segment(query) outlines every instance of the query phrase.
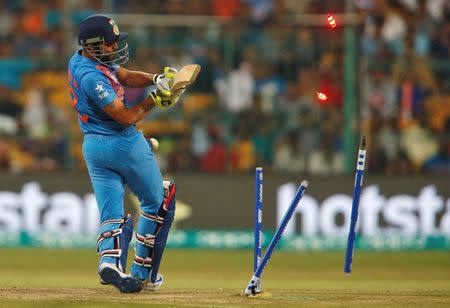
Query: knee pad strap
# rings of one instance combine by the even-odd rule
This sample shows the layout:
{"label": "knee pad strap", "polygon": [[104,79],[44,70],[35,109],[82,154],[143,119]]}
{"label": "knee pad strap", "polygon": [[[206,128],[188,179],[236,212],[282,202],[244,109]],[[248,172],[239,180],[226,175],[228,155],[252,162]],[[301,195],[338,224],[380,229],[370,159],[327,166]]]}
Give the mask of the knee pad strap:
{"label": "knee pad strap", "polygon": [[151,221],[158,223],[162,223],[162,219],[164,219],[158,215],[155,215],[157,216],[151,214],[145,213],[142,211],[141,210],[140,214],[142,217]]}
{"label": "knee pad strap", "polygon": [[120,219],[113,219],[104,221],[100,226],[99,229],[103,229],[101,228],[108,224],[120,224],[124,223],[128,216],[127,217]]}
{"label": "knee pad strap", "polygon": [[111,257],[120,258],[122,254],[122,250],[120,249],[111,249],[107,250],[103,250],[103,251],[99,253],[100,257]]}
{"label": "knee pad strap", "polygon": [[99,247],[101,242],[106,239],[109,238],[114,237],[115,239],[118,235],[122,233],[122,229],[121,228],[117,228],[119,229],[116,229],[109,231],[102,232],[98,237],[97,240],[97,252],[99,252]]}
{"label": "knee pad strap", "polygon": [[138,233],[136,233],[136,238],[137,242],[148,247],[153,248],[155,240],[155,235],[148,235],[144,236]]}
{"label": "knee pad strap", "polygon": [[147,267],[151,267],[152,265],[152,258],[148,257],[141,257],[137,255],[135,255],[134,258],[134,263],[140,266]]}

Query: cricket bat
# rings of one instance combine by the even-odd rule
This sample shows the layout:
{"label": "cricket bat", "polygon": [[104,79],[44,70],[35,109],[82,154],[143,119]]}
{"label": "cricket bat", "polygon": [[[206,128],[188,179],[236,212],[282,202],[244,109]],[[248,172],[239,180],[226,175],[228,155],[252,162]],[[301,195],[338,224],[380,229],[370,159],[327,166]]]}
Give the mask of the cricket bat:
{"label": "cricket bat", "polygon": [[175,93],[179,90],[190,85],[190,84],[194,83],[202,67],[198,64],[189,64],[180,69],[177,74],[174,80],[171,90],[174,94]]}

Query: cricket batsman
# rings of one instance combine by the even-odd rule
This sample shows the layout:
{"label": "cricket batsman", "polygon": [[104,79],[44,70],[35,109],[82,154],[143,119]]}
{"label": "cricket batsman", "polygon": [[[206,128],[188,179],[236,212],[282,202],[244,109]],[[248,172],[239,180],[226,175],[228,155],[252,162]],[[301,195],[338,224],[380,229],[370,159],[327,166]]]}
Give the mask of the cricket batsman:
{"label": "cricket batsman", "polygon": [[[70,59],[68,69],[72,105],[78,113],[79,125],[84,137],[82,149],[97,202],[100,215],[100,225],[97,241],[97,250],[100,256],[98,272],[101,284],[111,284],[124,293],[140,292],[142,289],[155,290],[161,286],[163,279],[158,270],[175,210],[175,184],[169,181],[164,182],[150,145],[142,133],[136,129],[135,124],[144,118],[153,107],[170,108],[176,104],[181,94],[171,93],[171,87],[177,73],[177,69],[165,67],[163,74],[151,74],[139,71],[131,71],[120,66],[128,61],[129,54],[126,42],[127,33],[121,32],[114,20],[107,16],[97,14],[84,18],[79,27],[78,40],[80,47]],[[129,243],[133,235],[133,226],[132,219],[124,213],[124,194],[126,184],[140,201],[140,213],[136,234],[136,246],[134,259],[129,276],[125,273],[127,256]],[[139,88],[143,88],[156,84],[156,90],[152,91],[143,101],[129,108],[125,102],[123,86]]]}

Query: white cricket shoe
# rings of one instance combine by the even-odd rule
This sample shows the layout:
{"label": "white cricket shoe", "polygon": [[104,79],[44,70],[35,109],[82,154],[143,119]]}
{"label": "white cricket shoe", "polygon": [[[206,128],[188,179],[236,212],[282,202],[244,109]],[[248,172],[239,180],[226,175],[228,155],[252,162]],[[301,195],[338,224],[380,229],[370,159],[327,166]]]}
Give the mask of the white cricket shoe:
{"label": "white cricket shoe", "polygon": [[[158,273],[157,276],[157,278],[155,282],[151,282],[150,279],[142,281],[144,290],[155,291],[161,288],[161,284],[162,285],[164,280],[162,274]],[[151,277],[151,274],[150,275]]]}

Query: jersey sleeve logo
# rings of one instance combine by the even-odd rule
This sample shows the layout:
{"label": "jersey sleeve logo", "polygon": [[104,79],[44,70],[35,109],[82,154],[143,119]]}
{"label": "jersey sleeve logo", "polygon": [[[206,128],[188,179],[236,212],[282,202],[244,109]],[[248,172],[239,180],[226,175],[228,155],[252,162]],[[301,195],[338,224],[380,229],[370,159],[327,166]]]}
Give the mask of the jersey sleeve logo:
{"label": "jersey sleeve logo", "polygon": [[121,100],[125,99],[124,98],[124,90],[120,83],[119,82],[115,74],[114,74],[107,68],[103,66],[99,65],[95,67],[100,70],[109,80],[111,85],[112,86],[114,91]]}
{"label": "jersey sleeve logo", "polygon": [[95,89],[98,91],[98,96],[100,100],[101,98],[101,100],[108,96],[108,94],[109,94],[107,90],[103,89],[103,85],[99,84],[97,84]]}

